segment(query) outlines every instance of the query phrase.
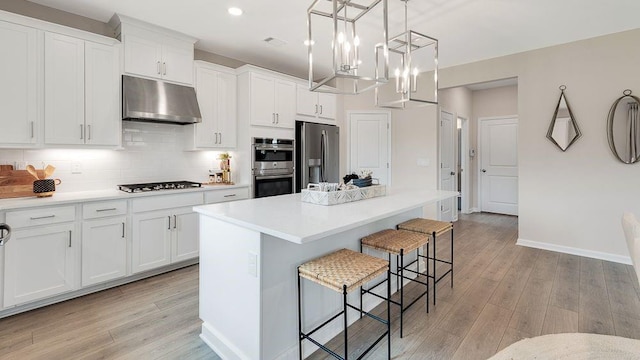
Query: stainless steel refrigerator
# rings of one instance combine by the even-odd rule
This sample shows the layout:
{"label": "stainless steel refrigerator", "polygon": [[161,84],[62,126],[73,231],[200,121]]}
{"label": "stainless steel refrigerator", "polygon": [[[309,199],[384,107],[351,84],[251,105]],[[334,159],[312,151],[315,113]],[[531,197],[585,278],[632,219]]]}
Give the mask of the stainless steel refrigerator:
{"label": "stainless steel refrigerator", "polygon": [[307,187],[309,183],[329,182],[336,183],[340,182],[339,165],[339,127],[332,125],[328,125],[297,121],[296,126],[296,193]]}

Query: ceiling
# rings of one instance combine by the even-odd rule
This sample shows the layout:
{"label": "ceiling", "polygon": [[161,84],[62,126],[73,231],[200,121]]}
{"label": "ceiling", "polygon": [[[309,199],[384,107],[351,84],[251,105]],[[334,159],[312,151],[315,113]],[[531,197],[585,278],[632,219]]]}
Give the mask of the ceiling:
{"label": "ceiling", "polygon": [[[441,68],[579,40],[640,27],[640,0],[413,0],[408,3],[409,28],[439,39],[439,63]],[[199,39],[196,48],[278,71],[302,77],[307,77],[307,48],[303,43],[306,38],[306,13],[311,0],[284,0],[276,1],[253,0],[29,0],[33,2],[108,23],[115,12],[181,32]],[[389,34],[393,35],[401,32],[404,26],[403,3],[399,0],[389,0]],[[226,8],[236,5],[245,11],[239,18],[229,15]],[[269,36],[284,41],[284,45],[274,46],[262,41]]]}

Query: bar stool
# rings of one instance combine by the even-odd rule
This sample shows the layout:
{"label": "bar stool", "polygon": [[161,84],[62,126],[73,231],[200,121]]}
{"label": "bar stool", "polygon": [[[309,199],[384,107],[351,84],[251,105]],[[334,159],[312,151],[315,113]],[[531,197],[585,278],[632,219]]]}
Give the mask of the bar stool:
{"label": "bar stool", "polygon": [[[427,313],[429,312],[428,289],[428,277],[426,283],[421,281],[416,278],[404,276],[405,270],[420,276],[419,266],[416,271],[408,268],[414,263],[419,263],[420,258],[428,258],[428,252],[426,257],[420,254],[419,250],[423,245],[428,244],[429,237],[425,235],[403,230],[386,229],[367,236],[361,239],[361,252],[364,247],[387,253],[389,262],[391,261],[391,255],[396,255],[396,272],[390,271],[391,274],[396,275],[397,283],[400,293],[400,301],[388,300],[392,303],[400,306],[400,337],[403,338],[403,314],[408,309],[422,297],[426,295],[426,307]],[[405,307],[404,305],[404,278],[425,285],[426,290]],[[362,295],[368,293],[381,298],[378,294],[371,292],[378,286],[385,282],[383,281],[370,288],[366,289],[361,288],[361,305],[362,303]],[[416,250],[416,259],[405,265],[404,262],[404,256]]]}
{"label": "bar stool", "polygon": [[[433,275],[429,275],[428,263],[427,266],[427,276],[434,280],[434,284],[433,293],[434,293],[433,304],[436,305],[436,286],[438,282],[448,274],[450,274],[451,287],[453,287],[453,237],[453,223],[421,218],[415,218],[397,225],[397,228],[400,229],[427,235],[433,239],[433,257],[429,257],[427,252],[428,259],[433,261]],[[449,230],[451,234],[450,253],[450,261],[436,258],[436,240],[437,236],[441,235],[447,232]],[[438,277],[436,273],[436,262],[442,262],[450,265],[450,268],[445,273]]]}
{"label": "bar stool", "polygon": [[[347,303],[347,294],[362,285],[386,272],[388,280],[390,276],[390,269],[388,261],[347,249],[342,249],[322,257],[306,262],[298,267],[298,297],[299,353],[300,359],[303,360],[303,350],[302,346],[304,339],[308,340],[337,359],[348,359],[348,332],[347,309],[352,308],[386,325],[386,331],[361,354],[360,359],[372,349],[386,336],[388,344],[388,359],[390,359],[391,348],[390,313],[390,306],[387,300],[387,320],[367,312],[362,312],[362,306],[359,308]],[[308,332],[303,332],[301,294],[301,277],[343,294],[343,310],[333,316],[314,329]],[[336,353],[311,337],[315,332],[340,316],[344,317],[344,357],[341,357]],[[390,297],[390,286],[388,283],[387,290],[388,299]]]}

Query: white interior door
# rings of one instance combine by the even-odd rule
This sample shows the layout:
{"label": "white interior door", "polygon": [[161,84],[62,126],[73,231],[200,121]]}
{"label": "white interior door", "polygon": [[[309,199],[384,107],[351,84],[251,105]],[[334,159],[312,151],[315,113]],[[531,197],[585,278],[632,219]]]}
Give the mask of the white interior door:
{"label": "white interior door", "polygon": [[494,119],[480,119],[480,187],[481,211],[513,215],[518,215],[518,141],[517,137],[518,119],[514,117]]}
{"label": "white interior door", "polygon": [[[454,147],[455,143],[454,136],[454,128],[456,127],[455,116],[447,111],[440,110],[440,152],[440,189],[450,191],[457,191],[455,177],[456,173],[455,168],[456,164]],[[453,221],[457,220],[457,208],[456,204],[457,198],[451,198],[440,202],[440,213],[439,217],[441,221]]]}
{"label": "white interior door", "polygon": [[390,114],[387,112],[374,113],[349,113],[350,135],[350,165],[349,172],[357,172],[362,169],[371,170],[373,173],[372,177],[379,179],[380,184],[390,185]]}

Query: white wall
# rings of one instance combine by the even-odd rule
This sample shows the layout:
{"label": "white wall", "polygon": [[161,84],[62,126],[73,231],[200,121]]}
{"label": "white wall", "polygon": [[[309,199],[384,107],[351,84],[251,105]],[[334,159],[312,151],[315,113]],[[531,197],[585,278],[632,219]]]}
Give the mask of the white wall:
{"label": "white wall", "polygon": [[[217,156],[219,152],[209,151],[185,152],[182,135],[185,128],[178,125],[152,124],[129,122],[123,122],[123,150],[77,149],[0,150],[0,164],[12,164],[17,161],[23,161],[40,169],[43,165],[50,164],[57,167],[53,177],[62,179],[62,184],[56,187],[56,191],[65,192],[95,190],[114,188],[119,184],[183,180],[201,182],[208,182],[208,170],[218,167]],[[83,169],[81,174],[71,173],[73,162],[79,163]],[[235,165],[232,157],[232,172]]]}
{"label": "white wall", "polygon": [[[530,245],[619,261],[628,261],[628,254],[620,224],[622,211],[631,211],[640,214],[640,187],[636,185],[640,176],[640,165],[625,165],[617,161],[609,151],[606,135],[606,118],[610,105],[627,88],[640,92],[636,75],[640,57],[640,29],[625,32],[445,69],[441,71],[441,87],[450,87],[518,76],[519,154],[519,237]],[[567,85],[566,94],[583,135],[565,154],[545,138],[560,92],[558,86]]]}

